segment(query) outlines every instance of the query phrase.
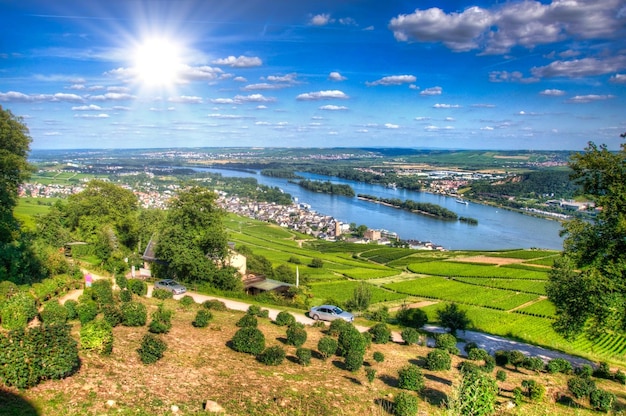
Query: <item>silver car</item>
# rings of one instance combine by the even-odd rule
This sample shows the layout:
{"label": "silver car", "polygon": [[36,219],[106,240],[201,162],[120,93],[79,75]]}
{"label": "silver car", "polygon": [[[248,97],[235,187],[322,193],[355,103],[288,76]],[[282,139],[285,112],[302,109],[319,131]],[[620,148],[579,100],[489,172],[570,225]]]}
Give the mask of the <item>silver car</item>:
{"label": "silver car", "polygon": [[181,294],[186,292],[186,287],[180,284],[172,279],[166,279],[158,281],[154,284],[154,289],[164,289],[170,291],[175,295]]}
{"label": "silver car", "polygon": [[337,319],[342,319],[348,322],[353,322],[354,318],[352,314],[348,312],[343,310],[337,306],[331,305],[321,305],[312,307],[309,312],[309,316],[316,321],[319,320],[331,321]]}

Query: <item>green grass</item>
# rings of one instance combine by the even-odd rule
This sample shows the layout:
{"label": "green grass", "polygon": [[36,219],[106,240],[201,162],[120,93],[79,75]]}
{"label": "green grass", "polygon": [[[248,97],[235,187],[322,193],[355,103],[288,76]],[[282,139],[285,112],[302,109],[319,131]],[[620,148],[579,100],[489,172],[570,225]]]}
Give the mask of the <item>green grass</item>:
{"label": "green grass", "polygon": [[15,217],[21,222],[26,229],[33,231],[36,227],[35,218],[38,215],[45,214],[58,199],[59,198],[41,198],[23,197],[18,199],[18,204],[15,209],[14,212]]}
{"label": "green grass", "polygon": [[[325,283],[314,283],[309,286],[314,296],[313,303],[316,304],[320,303],[327,299],[334,299],[340,302],[345,302],[351,298],[355,288],[356,288],[362,283],[355,281],[342,280],[342,281],[329,282]],[[406,298],[406,295],[400,294],[371,285],[370,286],[372,296],[371,303],[373,304],[381,302],[391,301]]]}
{"label": "green grass", "polygon": [[530,314],[535,314],[544,316],[549,317],[554,317],[556,314],[556,310],[554,305],[550,300],[544,299],[523,308],[519,308],[518,312],[522,312]]}
{"label": "green grass", "polygon": [[514,279],[492,278],[455,278],[454,280],[470,284],[481,286],[504,289],[541,295],[545,295],[545,290],[546,280],[535,281],[526,279]]}
{"label": "green grass", "polygon": [[503,310],[509,310],[520,306],[539,297],[536,295],[516,292],[508,290],[489,288],[481,286],[471,285],[457,281],[433,276],[383,285],[383,287],[405,294],[425,297],[498,309]]}
{"label": "green grass", "polygon": [[493,277],[525,279],[544,280],[548,278],[547,273],[542,271],[533,271],[499,267],[492,265],[487,265],[446,261],[434,261],[436,262],[415,263],[408,266],[409,270],[415,273],[440,276],[469,277]]}
{"label": "green grass", "polygon": [[551,256],[555,256],[559,254],[559,251],[549,250],[516,250],[512,251],[505,251],[497,253],[490,254],[491,257],[507,258],[528,260]]}

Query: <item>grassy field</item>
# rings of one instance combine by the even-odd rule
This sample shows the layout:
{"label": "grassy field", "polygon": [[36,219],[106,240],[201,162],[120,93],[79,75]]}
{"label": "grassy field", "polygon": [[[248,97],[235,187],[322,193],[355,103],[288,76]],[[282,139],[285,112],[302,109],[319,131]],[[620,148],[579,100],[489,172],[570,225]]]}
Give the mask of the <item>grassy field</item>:
{"label": "grassy field", "polygon": [[[259,329],[264,333],[266,346],[279,346],[285,349],[286,359],[277,366],[266,366],[250,355],[233,351],[228,345],[237,330],[235,323],[244,313],[236,311],[214,311],[212,321],[207,328],[194,328],[191,323],[200,305],[182,308],[176,300],[160,301],[144,298],[150,315],[160,303],[174,312],[171,332],[160,336],[167,344],[167,349],[161,361],[148,365],[142,364],[136,351],[147,327],[115,327],[113,353],[109,356],[101,356],[85,350],[80,352],[81,368],[67,379],[46,381],[31,389],[20,391],[13,388],[0,388],[0,415],[58,415],[62,416],[93,415],[140,415],[207,414],[202,407],[209,400],[219,403],[228,415],[276,416],[309,415],[362,415],[385,416],[393,413],[393,398],[401,391],[398,387],[398,369],[410,364],[419,366],[424,375],[425,389],[417,394],[420,415],[446,416],[445,403],[462,378],[457,367],[465,358],[453,355],[451,370],[431,371],[424,368],[425,358],[431,349],[425,346],[390,343],[373,345],[366,350],[364,367],[356,372],[346,371],[341,357],[334,356],[325,361],[316,353],[318,340],[325,335],[325,328],[306,327],[307,337],[304,347],[314,351],[310,366],[300,366],[295,356],[295,347],[285,344],[286,328],[277,326],[266,318],[259,318]],[[541,373],[510,367],[497,367],[490,374],[502,369],[507,379],[498,382],[499,392],[497,397],[498,415],[572,415],[583,416],[596,414],[585,400],[572,399],[567,389],[567,376]],[[506,404],[513,399],[513,389],[529,378],[546,387],[546,395],[538,403],[525,399],[521,407],[505,410]],[[597,387],[618,393],[617,411],[624,411],[626,407],[622,386],[612,381],[596,379]],[[365,367],[376,371],[372,383],[366,379]],[[382,353],[385,361],[379,363],[372,359],[374,351]],[[72,335],[78,340],[80,324],[74,322]],[[568,397],[559,404],[555,399],[563,396]]]}

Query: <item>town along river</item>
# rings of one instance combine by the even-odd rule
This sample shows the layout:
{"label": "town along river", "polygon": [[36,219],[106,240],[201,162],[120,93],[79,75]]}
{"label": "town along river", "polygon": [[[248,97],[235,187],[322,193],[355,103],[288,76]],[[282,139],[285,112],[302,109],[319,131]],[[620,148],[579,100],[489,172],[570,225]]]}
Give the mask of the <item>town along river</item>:
{"label": "town along river", "polygon": [[344,223],[364,224],[373,229],[383,229],[397,233],[402,240],[429,241],[450,250],[494,250],[527,248],[562,249],[562,238],[558,235],[562,225],[557,221],[534,217],[516,212],[471,202],[467,205],[459,203],[454,198],[429,193],[387,188],[383,186],[366,184],[337,178],[298,172],[300,176],[310,179],[351,185],[357,195],[363,194],[386,198],[395,198],[437,204],[455,212],[460,216],[473,218],[478,221],[477,226],[458,221],[446,221],[406,211],[381,204],[361,200],[356,197],[350,197],[311,192],[285,179],[268,177],[258,174],[230,170],[197,168],[198,171],[207,171],[220,174],[225,177],[253,177],[261,184],[273,187],[278,187],[302,203],[310,205],[311,209],[321,214],[328,215]]}

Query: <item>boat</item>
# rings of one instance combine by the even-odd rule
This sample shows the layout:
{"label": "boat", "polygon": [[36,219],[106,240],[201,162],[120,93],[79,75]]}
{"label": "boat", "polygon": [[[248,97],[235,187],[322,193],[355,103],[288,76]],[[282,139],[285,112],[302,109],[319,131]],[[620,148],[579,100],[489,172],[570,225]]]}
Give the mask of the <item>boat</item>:
{"label": "boat", "polygon": [[468,201],[464,200],[460,198],[455,199],[456,202],[461,204],[468,205]]}

